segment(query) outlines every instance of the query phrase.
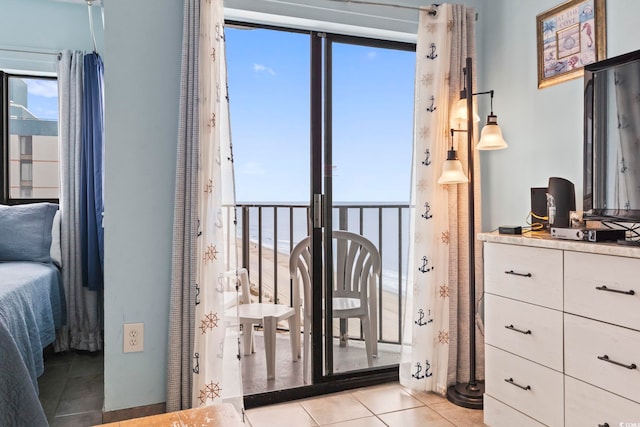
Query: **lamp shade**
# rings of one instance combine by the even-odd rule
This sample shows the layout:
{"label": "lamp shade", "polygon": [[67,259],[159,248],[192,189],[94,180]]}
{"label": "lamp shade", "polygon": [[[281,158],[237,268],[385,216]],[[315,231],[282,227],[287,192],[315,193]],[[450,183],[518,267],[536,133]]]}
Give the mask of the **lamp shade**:
{"label": "lamp shade", "polygon": [[482,130],[480,139],[476,147],[479,150],[495,150],[507,148],[507,144],[503,138],[501,130],[497,123],[497,116],[493,115],[488,115],[487,124]]}
{"label": "lamp shade", "polygon": [[461,162],[457,158],[457,154],[455,150],[449,150],[448,153],[447,160],[443,164],[443,169],[442,174],[438,180],[438,184],[453,184],[464,183],[468,182],[468,177],[464,174],[463,169]]}
{"label": "lamp shade", "polygon": [[[452,124],[462,123],[466,124],[467,120],[467,102],[466,98],[462,98],[455,102],[457,103],[454,105],[452,117],[451,115]],[[477,113],[474,106],[473,118],[475,122],[479,122],[480,118]]]}

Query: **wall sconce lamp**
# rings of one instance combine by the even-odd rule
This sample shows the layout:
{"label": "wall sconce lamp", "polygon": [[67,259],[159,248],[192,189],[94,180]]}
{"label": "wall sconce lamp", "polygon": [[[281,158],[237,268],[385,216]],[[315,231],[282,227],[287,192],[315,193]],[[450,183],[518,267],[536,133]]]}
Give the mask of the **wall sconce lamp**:
{"label": "wall sconce lamp", "polygon": [[[497,118],[492,111],[493,91],[474,93],[467,97],[467,88],[471,92],[472,84],[472,58],[466,58],[466,66],[463,71],[465,75],[465,88],[461,93],[461,100],[466,101],[466,110],[464,118],[467,124],[467,129],[451,129],[451,148],[443,165],[443,173],[438,180],[438,184],[451,184],[468,183],[468,235],[469,243],[468,247],[469,273],[469,317],[468,321],[469,333],[469,381],[465,383],[457,383],[449,387],[447,391],[447,399],[458,406],[476,409],[483,409],[484,382],[476,379],[476,305],[475,260],[475,229],[474,182],[473,178],[474,162],[473,129],[474,124],[472,95],[491,94],[491,113],[488,117],[487,124],[482,131],[481,138],[476,148],[480,150],[492,150],[506,148],[507,144],[502,137],[502,133],[497,124]],[[468,172],[466,177],[464,173],[461,162],[457,159],[457,154],[453,147],[453,137],[455,132],[467,132]],[[454,114],[458,114],[457,110]]]}

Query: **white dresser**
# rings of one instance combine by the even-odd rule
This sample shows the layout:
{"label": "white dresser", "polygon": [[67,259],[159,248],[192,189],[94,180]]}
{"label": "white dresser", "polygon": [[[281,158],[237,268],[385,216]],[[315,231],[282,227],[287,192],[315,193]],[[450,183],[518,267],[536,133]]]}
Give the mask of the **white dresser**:
{"label": "white dresser", "polygon": [[547,233],[536,233],[528,237],[481,233],[478,238],[484,241],[485,331],[485,383],[484,422],[491,427],[538,426],[597,427],[640,426],[640,248],[621,246],[615,244],[579,242],[551,239]]}

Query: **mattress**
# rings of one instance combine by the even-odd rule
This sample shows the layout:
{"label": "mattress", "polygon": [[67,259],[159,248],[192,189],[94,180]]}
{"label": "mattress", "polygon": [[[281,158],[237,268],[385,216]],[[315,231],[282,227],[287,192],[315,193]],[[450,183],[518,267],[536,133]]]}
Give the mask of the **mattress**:
{"label": "mattress", "polygon": [[[62,324],[66,316],[62,283],[60,271],[54,264],[19,261],[17,262],[0,262],[0,318],[1,332],[9,334],[28,371],[30,380],[37,391],[37,379],[44,371],[44,364],[42,350],[55,340],[55,332]],[[4,358],[0,357],[0,364],[4,363]]]}

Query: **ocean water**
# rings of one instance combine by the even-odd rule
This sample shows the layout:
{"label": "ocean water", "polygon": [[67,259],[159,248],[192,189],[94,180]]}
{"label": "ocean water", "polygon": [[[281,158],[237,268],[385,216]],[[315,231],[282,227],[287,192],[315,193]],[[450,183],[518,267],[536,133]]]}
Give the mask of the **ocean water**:
{"label": "ocean water", "polygon": [[[333,212],[333,229],[341,229],[360,234],[372,241],[381,253],[382,263],[382,289],[397,292],[400,278],[405,280],[408,259],[409,225],[409,209],[407,205],[377,203],[351,203],[334,207]],[[258,244],[261,239],[263,247],[276,250],[287,257],[294,246],[308,235],[308,209],[301,203],[290,203],[295,208],[270,206],[259,208],[253,204],[248,208],[249,238],[252,243]],[[238,237],[242,237],[243,213],[248,210],[238,209]]]}

